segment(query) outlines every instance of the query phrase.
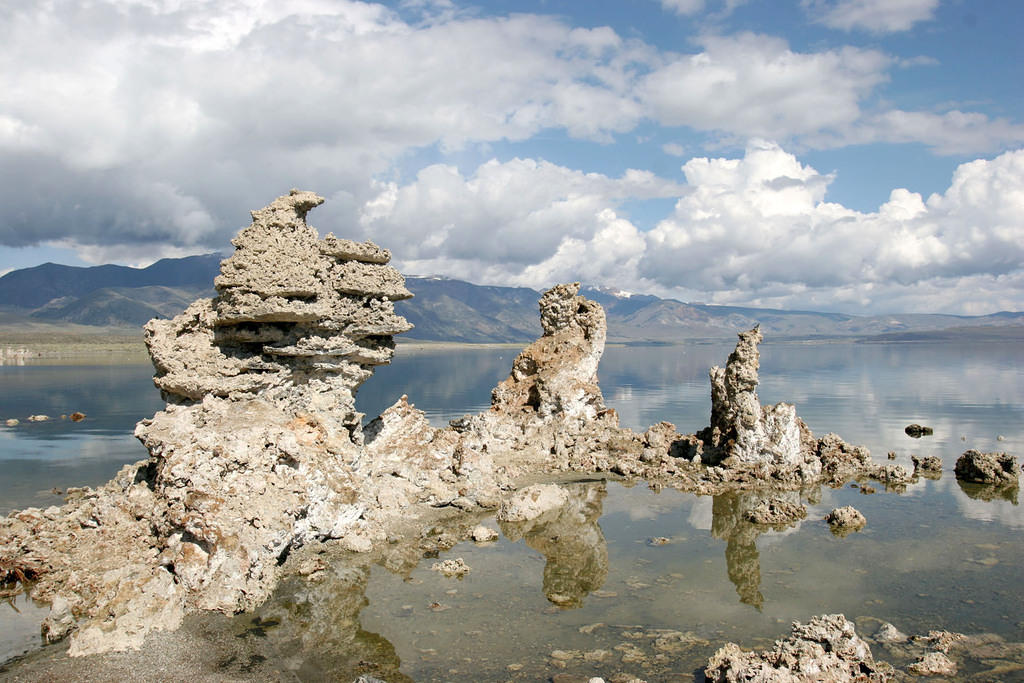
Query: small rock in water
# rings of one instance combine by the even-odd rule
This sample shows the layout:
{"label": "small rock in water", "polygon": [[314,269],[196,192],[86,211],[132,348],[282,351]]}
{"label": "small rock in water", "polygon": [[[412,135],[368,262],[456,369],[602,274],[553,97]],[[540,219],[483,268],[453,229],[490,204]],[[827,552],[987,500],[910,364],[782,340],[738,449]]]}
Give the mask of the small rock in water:
{"label": "small rock in water", "polygon": [[1003,435],[997,435],[997,441],[1005,441],[1005,436]]}
{"label": "small rock in water", "polygon": [[833,509],[825,518],[835,534],[861,529],[866,525],[866,518],[857,510],[851,506],[845,506],[845,507]]}
{"label": "small rock in water", "polygon": [[897,629],[892,623],[884,622],[875,634],[874,638],[877,642],[886,643],[901,643],[909,640],[909,636]]}
{"label": "small rock in water", "polygon": [[894,451],[889,451],[887,454],[888,459],[892,460],[896,459],[897,455]]}
{"label": "small rock in water", "polygon": [[498,539],[499,535],[498,531],[483,525],[477,525],[472,531],[471,535],[474,541],[480,543],[493,541]]}
{"label": "small rock in water", "polygon": [[931,652],[922,656],[914,663],[908,666],[907,670],[912,674],[922,676],[954,676],[957,672],[957,666],[945,655],[939,652]]}
{"label": "small rock in water", "polygon": [[907,426],[904,431],[907,435],[913,438],[919,438],[926,435],[932,435],[934,430],[930,427],[921,425],[915,423]]}
{"label": "small rock in water", "polygon": [[27,420],[31,422],[38,422],[50,420],[49,416],[42,414],[37,415],[32,415],[28,416]]}
{"label": "small rock in water", "polygon": [[69,415],[69,419],[74,422],[79,422],[85,419],[86,415],[84,413],[76,411]]}
{"label": "small rock in water", "polygon": [[671,539],[664,537],[652,537],[647,539],[647,544],[651,546],[662,546],[671,543]]}
{"label": "small rock in water", "polygon": [[941,473],[942,469],[942,462],[940,458],[936,456],[928,456],[920,458],[916,456],[912,456],[912,461],[914,468],[915,476],[918,472],[931,473]]}
{"label": "small rock in water", "polygon": [[462,576],[472,570],[464,561],[460,556],[459,558],[449,559],[433,564],[431,570],[440,572],[446,576]]}
{"label": "small rock in water", "polygon": [[6,425],[9,426],[15,426],[19,424],[19,420],[14,418],[11,418],[6,420]]}

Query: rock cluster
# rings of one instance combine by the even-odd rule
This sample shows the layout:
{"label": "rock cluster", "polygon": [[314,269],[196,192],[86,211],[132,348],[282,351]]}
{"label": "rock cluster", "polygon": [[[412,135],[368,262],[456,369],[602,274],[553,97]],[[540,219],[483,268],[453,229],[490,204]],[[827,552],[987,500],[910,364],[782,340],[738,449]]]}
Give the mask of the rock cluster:
{"label": "rock cluster", "polygon": [[[609,472],[667,482],[678,488],[705,493],[772,487],[794,491],[806,484],[875,473],[868,452],[831,435],[816,440],[790,404],[762,407],[757,397],[760,331],[743,332],[724,369],[712,369],[712,425],[697,435],[682,435],[668,422],[640,434],[619,427],[616,412],[606,407],[596,377],[607,331],[602,307],[578,295],[579,283],[557,285],[543,294],[539,305],[543,335],[515,358],[509,377],[493,389],[491,409],[435,429],[405,396],[364,427],[354,400],[358,387],[395,352],[392,337],[411,326],[393,311],[393,301],[410,296],[398,271],[388,266],[389,253],[373,244],[319,236],[305,215],[323,200],[310,192],[293,191],[253,214],[252,224],[240,232],[216,282],[217,297],[197,301],[175,319],[148,323],[145,337],[167,408],[139,424],[135,433],[149,451],[150,459],[125,468],[104,488],[71,490],[64,508],[28,509],[0,521],[0,558],[4,582],[35,578],[31,596],[53,606],[47,634],[53,641],[71,632],[73,655],[138,647],[148,631],[176,628],[188,610],[248,611],[264,601],[279,581],[283,562],[297,547],[330,538],[344,549],[363,552],[386,545],[390,536],[436,509],[461,510],[503,509],[504,518],[580,528],[597,537],[595,501],[566,502],[565,491],[543,489],[551,515],[536,517],[542,494],[528,488],[511,500],[515,478],[561,472]],[[574,605],[592,584],[600,585],[608,558],[594,555],[586,578],[551,570],[550,600]],[[799,500],[763,511],[774,523],[799,517]],[[554,556],[581,552],[568,541],[551,549]],[[740,555],[751,549],[753,542],[734,544]]]}
{"label": "rock cluster", "polygon": [[840,614],[813,617],[807,624],[793,622],[790,636],[776,642],[772,649],[761,652],[744,651],[735,643],[728,643],[711,657],[705,670],[706,680],[723,683],[738,681],[776,681],[780,683],[796,683],[806,681],[831,681],[835,683],[861,681],[884,681],[890,678],[891,666],[875,663],[868,644],[856,634],[854,624]]}
{"label": "rock cluster", "polygon": [[150,321],[144,336],[156,369],[155,382],[168,403],[166,410],[139,424],[135,433],[151,454],[149,460],[126,468],[103,489],[73,493],[65,508],[15,514],[0,526],[0,553],[39,575],[33,597],[67,606],[78,621],[70,649],[75,654],[139,646],[148,630],[176,627],[187,609],[245,610],[261,603],[276,584],[281,561],[293,547],[317,538],[344,538],[353,546],[365,545],[364,503],[355,469],[362,451],[361,415],[355,409],[355,393],[377,365],[389,362],[394,350],[392,336],[412,327],[393,311],[393,302],[410,296],[398,271],[386,265],[390,254],[373,244],[319,237],[304,217],[324,200],[313,193],[295,191],[252,213],[252,223],[234,239],[235,253],[222,263],[216,298],[199,300],[174,319]]}
{"label": "rock cluster", "polygon": [[853,682],[928,679],[958,680],[969,669],[971,680],[1002,680],[1020,675],[1022,647],[1021,643],[1009,643],[996,634],[967,635],[945,631],[931,631],[925,635],[908,636],[884,621],[872,640],[884,648],[892,663],[875,660],[867,642],[858,635],[853,623],[840,614],[814,616],[807,624],[794,621],[789,637],[775,641],[773,648],[758,652],[746,651],[734,643],[728,643],[711,655],[704,672],[707,680],[718,682],[758,681],[782,683],[805,683],[810,681]]}

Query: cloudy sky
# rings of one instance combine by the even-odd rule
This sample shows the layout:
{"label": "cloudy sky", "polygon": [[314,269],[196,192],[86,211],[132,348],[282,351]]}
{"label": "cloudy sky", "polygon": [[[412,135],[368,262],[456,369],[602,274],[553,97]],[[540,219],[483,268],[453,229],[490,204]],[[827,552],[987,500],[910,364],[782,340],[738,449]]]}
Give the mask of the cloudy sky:
{"label": "cloudy sky", "polygon": [[577,0],[490,1],[418,0],[377,4],[339,0],[33,0],[0,0],[0,272],[41,263],[145,265],[161,257],[223,251],[253,209],[294,187],[315,190],[329,200],[309,217],[318,230],[386,245],[406,274],[441,274],[481,283],[543,287],[571,279],[695,301],[867,313],[913,311],[979,314],[1024,308],[1024,3],[1004,0]]}

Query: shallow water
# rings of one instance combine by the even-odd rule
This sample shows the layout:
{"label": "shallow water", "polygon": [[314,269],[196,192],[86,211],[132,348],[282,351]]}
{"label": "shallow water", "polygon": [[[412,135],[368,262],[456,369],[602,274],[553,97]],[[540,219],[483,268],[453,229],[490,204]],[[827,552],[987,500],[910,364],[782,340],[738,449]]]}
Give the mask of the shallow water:
{"label": "shallow water", "polygon": [[[1000,634],[1011,640],[1024,640],[1024,585],[1017,578],[1024,555],[1020,537],[1024,516],[1014,497],[984,500],[980,489],[959,486],[951,470],[963,449],[1002,450],[1020,456],[1024,433],[1024,348],[1013,344],[763,344],[761,402],[790,401],[815,432],[833,431],[870,448],[877,462],[893,450],[896,462],[911,469],[910,454],[940,456],[945,464],[941,480],[921,480],[898,493],[873,482],[877,493],[866,495],[856,488],[817,488],[800,493],[809,510],[807,520],[784,530],[764,530],[744,521],[741,513],[758,502],[755,494],[704,497],[600,481],[572,484],[572,502],[557,519],[537,528],[502,527],[499,542],[485,545],[464,542],[423,559],[418,551],[370,568],[327,567],[315,581],[290,580],[255,615],[206,619],[192,636],[229,631],[228,646],[209,647],[209,671],[271,677],[286,673],[302,680],[369,672],[393,680],[533,680],[559,672],[609,676],[627,670],[651,681],[687,678],[723,640],[762,645],[786,633],[790,620],[842,611],[870,634],[881,618],[910,633],[936,628]],[[130,434],[135,421],[162,407],[146,366],[58,368],[26,366],[0,369],[0,418],[85,411],[85,422],[24,423],[0,430],[0,502],[6,509],[59,502],[49,488],[105,482],[121,464],[145,456]],[[707,369],[725,361],[729,345],[613,348],[608,348],[600,370],[602,390],[624,425],[641,429],[664,418],[691,432],[707,423],[709,407]],[[360,409],[373,416],[404,393],[437,424],[487,406],[491,386],[506,375],[516,350],[507,348],[417,350],[406,354],[400,346],[397,362],[381,371],[359,392]],[[0,605],[0,660],[37,641],[31,606],[19,601],[23,617]],[[869,520],[864,531],[839,538],[820,520],[833,506],[855,505]],[[473,570],[461,580],[430,571],[434,561],[461,556]],[[913,421],[934,427],[934,436],[911,440],[902,428]]]}

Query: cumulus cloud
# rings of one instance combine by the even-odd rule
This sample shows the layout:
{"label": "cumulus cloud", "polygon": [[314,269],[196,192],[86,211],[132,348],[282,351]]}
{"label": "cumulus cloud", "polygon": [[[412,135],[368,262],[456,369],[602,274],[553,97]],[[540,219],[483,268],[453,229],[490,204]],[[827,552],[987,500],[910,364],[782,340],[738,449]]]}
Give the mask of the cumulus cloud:
{"label": "cumulus cloud", "polygon": [[[821,174],[772,142],[752,141],[742,158],[693,158],[682,167],[688,184],[682,186],[633,170],[618,178],[584,173],[542,161],[523,159],[483,164],[467,177],[448,164],[427,167],[411,183],[380,185],[378,195],[361,208],[363,236],[393,245],[397,261],[407,272],[440,273],[488,284],[517,284],[540,288],[575,279],[691,300],[788,308],[817,308],[884,313],[911,310],[981,314],[1024,306],[1024,176],[1024,149],[959,166],[947,191],[926,198],[904,189],[895,189],[877,212],[861,213],[825,199],[832,176]],[[648,232],[640,231],[619,209],[625,199],[679,196],[672,213]]]}
{"label": "cumulus cloud", "polygon": [[[406,269],[497,283],[543,284],[577,278],[688,298],[787,304],[805,302],[878,307],[883,300],[932,303],[952,289],[963,311],[986,306],[979,292],[1019,309],[1020,271],[1008,261],[1017,257],[1019,203],[1008,181],[983,204],[968,200],[1002,173],[1019,181],[1008,154],[985,162],[946,194],[926,199],[899,190],[877,213],[861,214],[825,200],[829,180],[774,145],[753,145],[741,159],[693,159],[683,167],[688,187],[639,170],[612,177],[531,159],[498,160],[461,171],[451,163],[412,166],[420,151],[435,161],[498,142],[507,149],[555,131],[615,157],[623,133],[660,125],[687,128],[648,138],[687,140],[662,145],[664,154],[685,157],[704,139],[743,145],[752,135],[801,149],[869,142],[921,142],[943,153],[988,154],[1024,144],[1024,125],[968,111],[903,111],[877,102],[877,90],[900,61],[877,50],[849,47],[799,51],[780,38],[755,34],[704,35],[692,53],[665,52],[604,27],[578,28],[559,18],[535,15],[485,16],[445,0],[417,0],[396,6],[346,0],[304,0],[277,4],[253,0],[99,0],[89,3],[19,3],[7,8],[0,30],[0,159],[0,245],[56,244],[73,248],[87,261],[130,261],[222,249],[252,209],[295,186],[316,190],[331,200],[314,214],[314,223],[342,233],[372,237],[394,249]],[[627,209],[636,199],[678,198],[676,209],[648,234],[636,228]],[[731,11],[739,2],[665,1],[676,11]],[[829,3],[831,10],[866,6],[862,3]]]}
{"label": "cumulus cloud", "polygon": [[644,171],[628,171],[620,178],[582,172],[534,159],[516,159],[503,163],[493,160],[482,165],[470,176],[463,176],[455,166],[436,164],[421,170],[414,181],[402,186],[392,183],[381,185],[377,196],[365,204],[360,221],[364,236],[393,245],[395,258],[406,271],[423,274],[438,273],[486,283],[510,283],[541,287],[557,279],[612,280],[617,273],[633,271],[645,245],[641,232],[630,222],[616,214],[615,207],[628,198],[675,197],[682,187]]}
{"label": "cumulus cloud", "polygon": [[[608,28],[579,29],[554,19],[532,15],[491,18],[443,17],[413,26],[379,4],[318,0],[275,5],[251,0],[227,4],[200,0],[138,2],[111,0],[83,5],[27,3],[8,13],[0,29],[2,52],[19,64],[0,73],[0,87],[8,95],[0,109],[0,170],[9,181],[0,241],[12,245],[67,238],[72,232],[76,243],[102,245],[113,241],[218,248],[246,218],[238,207],[253,207],[297,184],[331,193],[343,189],[360,203],[370,195],[373,175],[385,172],[406,149],[437,144],[453,149],[474,140],[523,140],[546,128],[561,128],[580,138],[606,140],[611,133],[632,128],[642,112],[629,92],[635,49]],[[343,223],[355,215],[335,215]]]}
{"label": "cumulus cloud", "polygon": [[828,0],[804,0],[804,5],[809,7],[816,20],[829,27],[847,31],[859,29],[879,33],[886,33],[907,31],[920,22],[931,20],[940,0],[836,0],[832,2]]}
{"label": "cumulus cloud", "polygon": [[702,51],[692,54],[669,56],[662,65],[645,76],[639,86],[640,96],[652,115],[662,124],[729,133],[743,137],[756,136],[779,139],[829,132],[840,134],[861,118],[860,103],[875,86],[887,79],[886,71],[892,64],[891,58],[877,51],[850,47],[811,53],[793,52],[785,40],[770,36],[746,33],[732,36],[710,36],[702,39]]}
{"label": "cumulus cloud", "polygon": [[1024,149],[1006,153],[992,160],[979,160],[959,166],[947,191],[928,198],[897,188],[876,213],[861,213],[824,200],[830,177],[822,175],[773,143],[753,142],[742,159],[691,159],[683,168],[691,190],[678,201],[673,214],[648,233],[648,246],[638,274],[665,287],[708,292],[710,300],[788,306],[807,305],[886,310],[958,308],[969,311],[986,300],[989,313],[994,300],[1008,304],[1005,308],[1021,308],[1020,282],[1024,255],[1024,224],[1019,219],[1024,203]]}

